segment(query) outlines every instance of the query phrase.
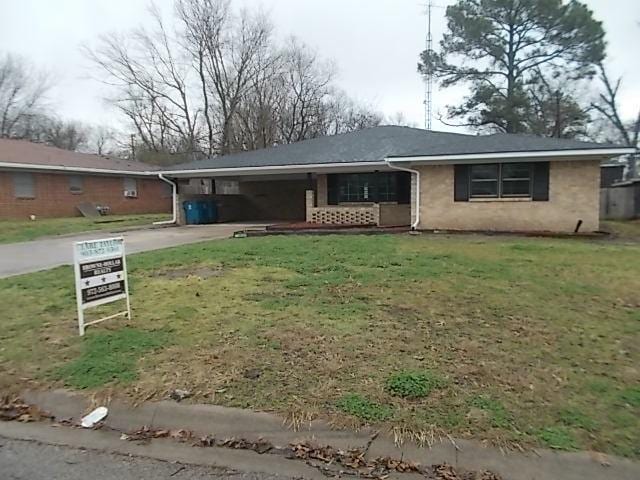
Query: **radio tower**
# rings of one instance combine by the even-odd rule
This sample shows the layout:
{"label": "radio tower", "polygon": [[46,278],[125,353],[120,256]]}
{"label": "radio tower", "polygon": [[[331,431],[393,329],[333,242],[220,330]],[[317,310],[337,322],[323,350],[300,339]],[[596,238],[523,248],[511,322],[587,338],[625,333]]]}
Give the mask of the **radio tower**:
{"label": "radio tower", "polygon": [[[433,82],[433,72],[429,64],[426,73],[424,77],[425,85],[424,112],[424,127],[427,131],[432,129],[432,104]],[[431,25],[432,21],[432,8],[433,6],[430,0],[427,5],[427,25],[426,48],[427,55],[430,56],[433,52]]]}

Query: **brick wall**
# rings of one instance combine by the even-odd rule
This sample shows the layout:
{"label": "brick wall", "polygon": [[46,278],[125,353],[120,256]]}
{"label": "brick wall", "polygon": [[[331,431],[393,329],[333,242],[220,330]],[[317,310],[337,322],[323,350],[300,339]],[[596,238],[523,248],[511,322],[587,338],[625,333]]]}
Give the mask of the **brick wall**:
{"label": "brick wall", "polygon": [[587,232],[599,230],[599,190],[600,172],[599,161],[558,161],[550,163],[549,192],[549,201],[527,201],[512,199],[496,199],[485,201],[454,202],[454,169],[453,165],[435,166],[417,166],[421,173],[420,197],[420,229],[511,231],[540,231],[573,232],[579,219],[583,221],[581,231]]}
{"label": "brick wall", "polygon": [[162,213],[171,211],[171,194],[167,184],[157,179],[136,177],[138,198],[124,198],[124,181],[122,176],[81,175],[83,186],[82,193],[73,194],[69,191],[69,174],[47,173],[33,173],[35,192],[35,198],[15,198],[13,176],[11,171],[0,171],[0,218],[27,219],[31,214],[40,217],[63,217],[80,216],[76,205],[86,202],[109,206],[112,214]]}

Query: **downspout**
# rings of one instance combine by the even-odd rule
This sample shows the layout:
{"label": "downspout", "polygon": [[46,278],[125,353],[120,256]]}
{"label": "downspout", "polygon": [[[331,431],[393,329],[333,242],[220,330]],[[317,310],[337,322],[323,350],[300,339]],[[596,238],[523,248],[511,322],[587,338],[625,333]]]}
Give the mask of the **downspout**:
{"label": "downspout", "polygon": [[395,165],[389,160],[385,158],[385,161],[390,168],[397,170],[404,171],[412,173],[416,175],[416,199],[415,203],[416,215],[415,220],[411,226],[411,231],[416,231],[420,222],[420,170],[411,169],[406,167],[402,167]]}
{"label": "downspout", "polygon": [[162,173],[158,173],[159,179],[171,185],[172,187],[172,219],[167,221],[162,221],[154,222],[153,225],[163,225],[176,224],[177,220],[177,183],[166,178]]}

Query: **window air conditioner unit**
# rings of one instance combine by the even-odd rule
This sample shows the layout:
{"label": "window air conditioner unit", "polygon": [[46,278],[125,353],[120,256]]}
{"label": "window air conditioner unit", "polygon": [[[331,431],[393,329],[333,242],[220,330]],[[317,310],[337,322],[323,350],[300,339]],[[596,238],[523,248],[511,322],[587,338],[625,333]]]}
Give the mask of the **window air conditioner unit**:
{"label": "window air conditioner unit", "polygon": [[124,192],[124,196],[128,198],[137,198],[137,191],[135,190],[125,190]]}

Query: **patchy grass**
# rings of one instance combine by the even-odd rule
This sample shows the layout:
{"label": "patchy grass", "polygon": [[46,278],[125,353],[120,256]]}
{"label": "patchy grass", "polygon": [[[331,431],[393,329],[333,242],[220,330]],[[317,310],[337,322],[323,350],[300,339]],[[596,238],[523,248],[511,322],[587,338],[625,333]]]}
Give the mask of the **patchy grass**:
{"label": "patchy grass", "polygon": [[577,408],[567,407],[560,411],[558,418],[562,424],[568,427],[574,427],[583,429],[587,431],[596,431],[598,428],[598,424],[594,420]]}
{"label": "patchy grass", "polygon": [[538,435],[541,441],[549,448],[563,450],[577,450],[577,442],[572,433],[566,427],[548,427],[541,430]]}
{"label": "patchy grass", "polygon": [[379,404],[368,400],[359,394],[347,394],[338,400],[336,405],[344,413],[357,417],[362,420],[369,422],[379,422],[387,419],[391,417],[393,410],[388,406]]}
{"label": "patchy grass", "polygon": [[0,220],[0,243],[9,243],[27,241],[47,236],[70,234],[99,230],[116,230],[126,227],[150,225],[156,221],[168,219],[167,214],[143,214],[139,215],[113,215],[96,218],[75,217],[69,218],[39,218],[35,220]]}
{"label": "patchy grass", "polygon": [[61,379],[68,385],[76,388],[83,389],[97,387],[112,382],[126,383],[131,382],[138,378],[137,362],[144,353],[166,345],[168,341],[167,332],[150,332],[126,327],[113,332],[98,332],[93,335],[85,337],[82,346],[82,352],[78,358],[53,372],[54,377]]}
{"label": "patchy grass", "polygon": [[473,407],[477,408],[487,413],[491,424],[494,427],[508,429],[512,426],[512,417],[500,401],[483,395],[479,395],[470,399],[469,404]]}
{"label": "patchy grass", "polygon": [[[408,432],[446,431],[454,436],[500,442],[598,450],[640,459],[640,408],[638,398],[640,379],[640,245],[598,241],[473,236],[293,236],[221,240],[129,256],[133,320],[114,319],[89,329],[84,340],[77,337],[72,269],[68,267],[0,280],[0,389],[18,389],[27,385],[88,387],[92,393],[106,390],[135,400],[164,397],[173,388],[189,388],[197,401],[307,416],[330,415],[335,422],[353,423],[354,419]],[[124,374],[117,369],[113,347],[96,360],[88,353],[102,350],[90,341],[132,330],[154,338],[151,347],[129,353],[130,339],[114,340],[126,353]],[[413,394],[431,382],[415,379],[410,373],[428,372],[444,381],[423,396]],[[388,388],[394,374],[398,384],[399,395]],[[245,371],[258,368],[260,376],[246,379]]]}
{"label": "patchy grass", "polygon": [[387,382],[387,389],[392,395],[405,398],[422,398],[428,396],[431,391],[444,385],[444,381],[439,377],[428,371],[402,371],[392,375]]}

